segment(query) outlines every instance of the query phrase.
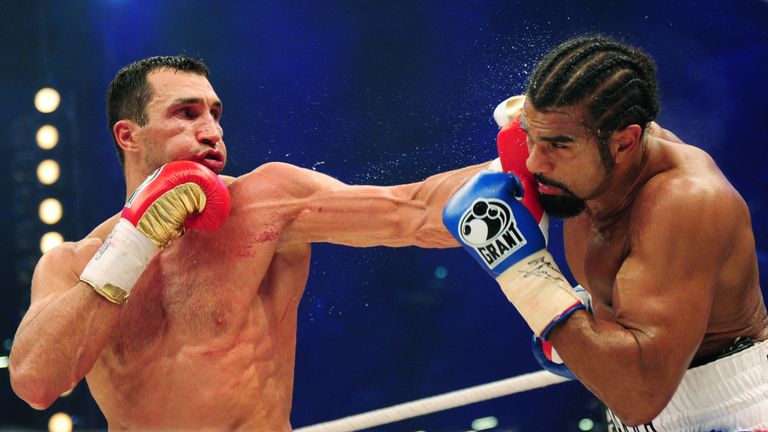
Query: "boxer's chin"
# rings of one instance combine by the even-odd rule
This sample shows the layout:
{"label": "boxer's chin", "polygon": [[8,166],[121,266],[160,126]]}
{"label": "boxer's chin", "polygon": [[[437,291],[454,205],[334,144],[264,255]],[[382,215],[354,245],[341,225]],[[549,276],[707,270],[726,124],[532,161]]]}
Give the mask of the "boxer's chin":
{"label": "boxer's chin", "polygon": [[545,212],[552,217],[564,219],[574,217],[583,212],[585,208],[585,201],[577,197],[570,195],[561,195],[541,194],[539,198],[541,204]]}

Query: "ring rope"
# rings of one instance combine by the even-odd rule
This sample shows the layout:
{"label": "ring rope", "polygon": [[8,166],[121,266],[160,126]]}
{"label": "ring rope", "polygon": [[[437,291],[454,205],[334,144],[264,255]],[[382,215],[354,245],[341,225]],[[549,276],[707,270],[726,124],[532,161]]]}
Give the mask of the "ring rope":
{"label": "ring rope", "polygon": [[551,385],[564,382],[570,380],[544,370],[484,384],[391,406],[297,429],[293,432],[350,432],[390,423],[452,408]]}

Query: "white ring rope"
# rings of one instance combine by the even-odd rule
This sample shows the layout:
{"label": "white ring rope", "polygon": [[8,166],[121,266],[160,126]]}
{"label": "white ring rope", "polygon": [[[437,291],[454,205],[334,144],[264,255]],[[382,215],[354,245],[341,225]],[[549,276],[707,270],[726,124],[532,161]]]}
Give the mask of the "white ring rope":
{"label": "white ring rope", "polygon": [[390,423],[456,407],[539,388],[567,381],[569,380],[545,370],[536,372],[529,373],[510,378],[421,399],[342,418],[297,429],[293,432],[350,432]]}

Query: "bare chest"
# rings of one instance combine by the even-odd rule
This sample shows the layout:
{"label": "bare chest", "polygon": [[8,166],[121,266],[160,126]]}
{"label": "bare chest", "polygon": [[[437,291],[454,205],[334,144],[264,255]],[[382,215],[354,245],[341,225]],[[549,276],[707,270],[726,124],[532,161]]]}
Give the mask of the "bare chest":
{"label": "bare chest", "polygon": [[576,227],[571,227],[571,246],[568,251],[568,261],[572,271],[578,282],[588,288],[597,310],[601,306],[610,308],[612,304],[612,291],[617,274],[630,249],[628,221],[620,219],[608,226],[598,227],[591,223],[581,223]]}
{"label": "bare chest", "polygon": [[160,253],[141,276],[121,314],[121,322],[112,339],[111,347],[116,359],[123,364],[144,356],[158,356],[158,350],[180,352],[185,349],[216,350],[246,342],[250,343],[271,331],[269,324],[279,308],[286,307],[281,297],[266,303],[275,308],[265,308],[261,294],[288,291],[301,291],[304,282],[295,282],[281,268],[281,257],[275,252],[279,236],[277,230],[264,225],[258,229],[223,229],[216,233],[190,231]]}

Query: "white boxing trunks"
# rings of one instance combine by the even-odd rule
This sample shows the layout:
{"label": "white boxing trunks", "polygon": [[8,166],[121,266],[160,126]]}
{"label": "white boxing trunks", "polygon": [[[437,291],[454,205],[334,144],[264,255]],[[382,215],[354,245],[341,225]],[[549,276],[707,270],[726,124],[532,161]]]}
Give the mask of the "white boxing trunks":
{"label": "white boxing trunks", "polygon": [[653,432],[679,431],[716,432],[768,431],[768,341],[763,341],[743,350],[703,365],[689,369],[685,374],[677,390],[667,406],[650,424],[632,427],[623,425],[614,414],[607,410],[608,431]]}

